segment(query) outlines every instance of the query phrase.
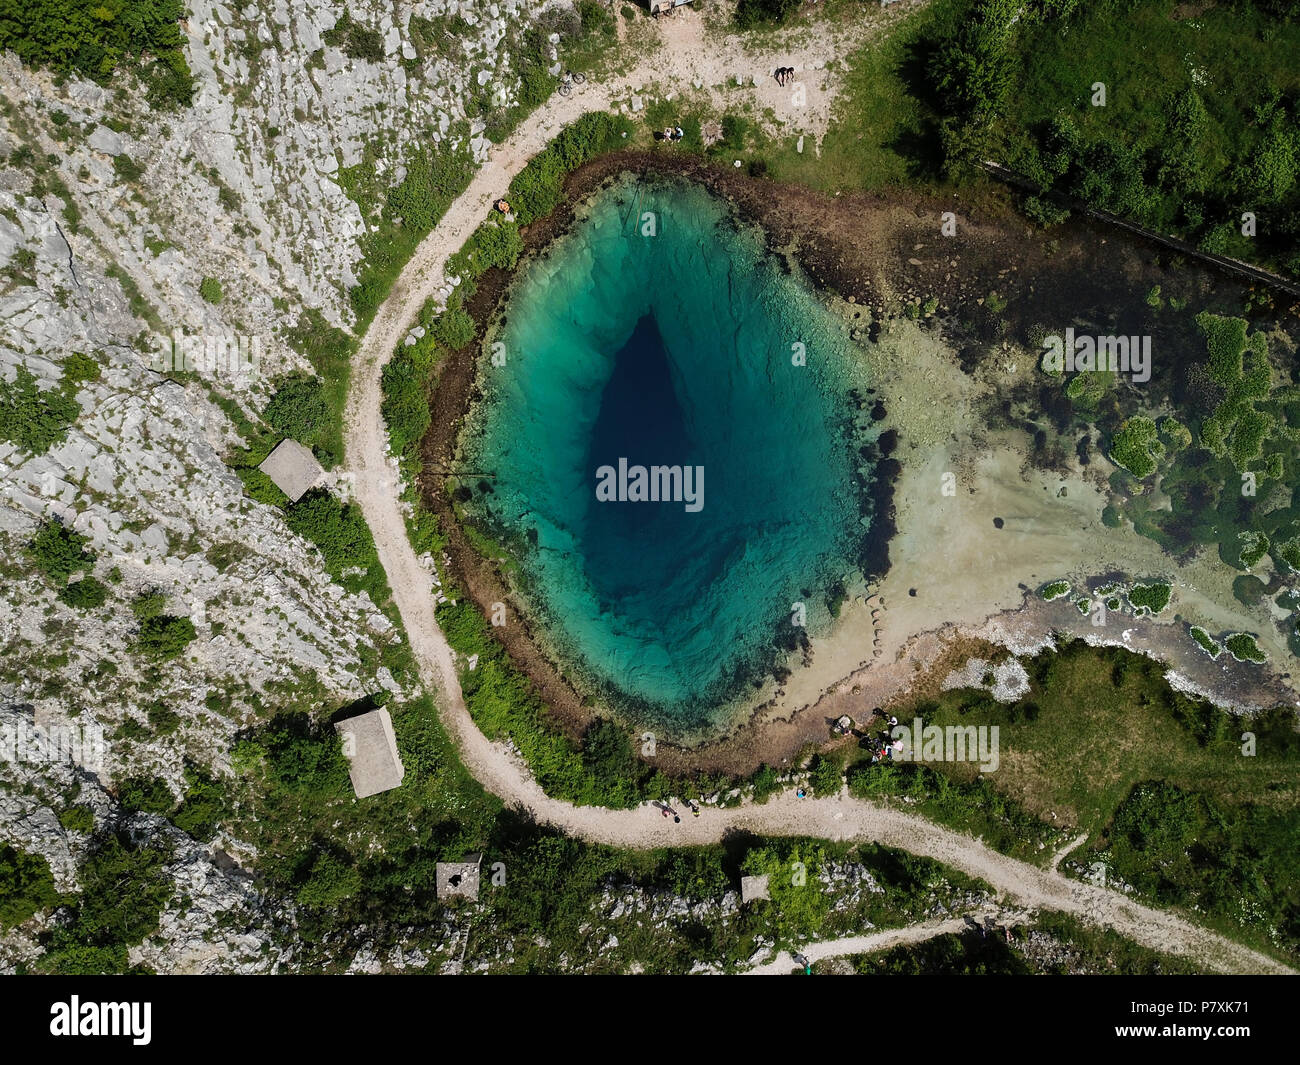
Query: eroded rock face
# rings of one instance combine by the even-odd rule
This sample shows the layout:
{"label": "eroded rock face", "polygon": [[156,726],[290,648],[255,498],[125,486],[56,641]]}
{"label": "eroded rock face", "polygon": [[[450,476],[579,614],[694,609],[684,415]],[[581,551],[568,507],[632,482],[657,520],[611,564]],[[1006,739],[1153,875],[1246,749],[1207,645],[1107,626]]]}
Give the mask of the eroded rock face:
{"label": "eroded rock face", "polygon": [[[224,460],[241,442],[231,413],[256,416],[283,375],[312,369],[285,336],[308,308],[343,329],[354,325],[348,289],[357,283],[368,229],[417,148],[447,148],[482,159],[488,146],[473,98],[489,92],[502,107],[514,103],[519,82],[508,43],[537,13],[514,3],[445,2],[349,4],[353,18],[382,39],[382,59],[356,58],[325,38],[344,13],[344,3],[273,0],[239,6],[192,0],[183,28],[196,89],[192,107],[155,113],[125,74],[106,87],[23,68],[11,53],[0,56],[0,257],[0,378],[11,383],[29,373],[40,391],[67,390],[81,410],[61,440],[37,453],[0,438],[0,721],[29,729],[94,728],[105,739],[92,774],[66,764],[0,759],[0,840],[47,859],[60,891],[75,891],[88,839],[59,824],[71,794],[94,811],[96,825],[167,840],[176,855],[166,868],[177,889],[157,936],[135,949],[134,960],[163,971],[263,971],[282,962],[248,875],[213,863],[218,847],[198,844],[158,817],[123,817],[112,794],[127,776],[159,777],[180,797],[186,761],[225,775],[234,734],[277,706],[292,685],[321,707],[385,690],[411,697],[378,662],[377,647],[400,636],[368,596],[348,593],[325,572],[318,549],[290,531],[278,509],[254,502]],[[92,572],[110,593],[103,607],[71,607],[24,550],[39,527],[53,519],[85,536],[97,559]],[[161,592],[167,614],[190,619],[198,636],[162,670],[150,669],[131,648],[141,624],[128,607],[143,592]],[[258,358],[172,376],[159,372],[160,338],[256,339]],[[0,938],[0,967],[32,959],[36,923]],[[67,383],[74,356],[85,357],[98,373]],[[200,293],[205,277],[220,282],[219,303]],[[334,474],[325,486],[346,498],[347,480]],[[164,728],[149,711],[160,703],[168,710]]]}
{"label": "eroded rock face", "polygon": [[[7,758],[0,760],[0,842],[47,860],[59,892],[76,893],[82,888],[77,870],[97,841],[119,833],[137,845],[157,849],[169,855],[162,872],[173,891],[162,911],[157,932],[131,951],[130,962],[166,972],[247,973],[274,971],[287,957],[282,945],[291,939],[290,915],[266,900],[254,884],[253,877],[225,854],[219,842],[200,844],[157,815],[125,813],[95,773],[69,759],[41,751],[31,738],[41,734],[30,708],[0,705],[0,733]],[[43,953],[34,937],[53,923],[49,915],[40,915],[23,927],[0,938],[0,972],[12,972],[19,963],[30,964]],[[63,827],[55,811],[65,809],[71,798],[94,819],[87,829]]]}

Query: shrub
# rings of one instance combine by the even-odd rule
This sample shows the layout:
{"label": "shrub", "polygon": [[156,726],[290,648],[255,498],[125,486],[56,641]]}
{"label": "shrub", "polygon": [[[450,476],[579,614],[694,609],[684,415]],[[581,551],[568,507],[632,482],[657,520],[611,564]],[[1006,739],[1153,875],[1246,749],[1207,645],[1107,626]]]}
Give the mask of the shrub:
{"label": "shrub", "polygon": [[323,383],[317,378],[298,375],[287,379],[281,383],[263,413],[263,418],[278,433],[311,447],[323,465],[333,465],[339,458],[333,454],[331,441],[334,430],[334,415],[325,396]]}
{"label": "shrub", "polygon": [[354,21],[346,7],[333,27],[322,34],[322,39],[325,44],[340,48],[348,57],[374,62],[380,62],[385,58],[383,36],[376,30],[368,28]]}
{"label": "shrub", "polygon": [[585,115],[565,129],[512,180],[508,196],[520,224],[524,225],[551,212],[560,200],[563,180],[566,174],[597,155],[618,146],[632,127],[627,119],[602,112],[593,112]]}
{"label": "shrub", "polygon": [[1271,550],[1271,543],[1269,538],[1266,534],[1255,531],[1238,532],[1238,541],[1241,545],[1239,556],[1239,564],[1241,568],[1250,569],[1260,561]]}
{"label": "shrub", "polygon": [[476,234],[475,242],[477,247],[479,263],[483,268],[498,267],[505,269],[513,269],[523,248],[523,242],[516,224],[508,222],[488,222],[481,226]]}
{"label": "shrub", "polygon": [[753,790],[754,802],[763,803],[780,789],[778,774],[774,768],[766,764],[762,764],[749,780]]}
{"label": "shrub", "polygon": [[180,716],[160,701],[155,701],[146,706],[145,713],[151,727],[157,735],[162,736],[172,735],[179,729],[181,722]]}
{"label": "shrub", "polygon": [[390,191],[384,213],[391,219],[400,218],[404,227],[422,233],[432,228],[464,186],[473,161],[467,154],[436,146],[423,149],[408,160],[406,176],[400,185]]}
{"label": "shrub", "polygon": [[137,635],[135,647],[136,651],[148,657],[161,660],[176,657],[198,636],[191,619],[187,617],[161,615],[145,620]]}
{"label": "shrub", "polygon": [[84,834],[90,834],[94,827],[94,817],[93,810],[87,805],[74,805],[63,810],[59,815],[60,824],[68,831]]}
{"label": "shrub", "polygon": [[355,866],[326,850],[317,853],[311,864],[306,880],[298,889],[296,897],[300,905],[316,908],[333,908],[359,891],[362,886],[361,876]]}
{"label": "shrub", "polygon": [[199,294],[204,300],[214,305],[222,303],[223,293],[221,284],[217,279],[210,277],[205,277],[200,281]]}
{"label": "shrub", "polygon": [[40,971],[62,975],[94,975],[128,971],[127,949],[157,931],[160,914],[172,891],[172,883],[162,870],[169,856],[162,848],[135,845],[125,834],[103,840],[78,871],[83,888],[71,919],[52,934],[50,952],[39,962]]}
{"label": "shrub", "polygon": [[602,791],[613,793],[629,787],[639,777],[639,768],[629,733],[608,718],[597,718],[588,727],[583,736],[582,747],[582,757],[583,765]]}
{"label": "shrub", "polygon": [[207,841],[213,837],[221,820],[225,815],[226,806],[224,790],[218,781],[192,766],[185,768],[186,790],[184,799],[171,819],[175,826],[199,841]]}
{"label": "shrub", "polygon": [[833,796],[838,794],[841,789],[844,777],[841,765],[835,760],[819,754],[812,759],[809,779],[812,792],[817,796]]}
{"label": "shrub", "polygon": [[1051,200],[1031,194],[1025,198],[1021,205],[1022,213],[1032,222],[1041,228],[1046,229],[1062,223],[1068,219],[1071,212],[1067,206],[1055,204]]}
{"label": "shrub", "polygon": [[10,928],[22,923],[41,911],[50,909],[58,904],[60,897],[56,889],[48,861],[37,855],[31,855],[7,845],[0,845],[0,928]]}
{"label": "shrub", "polygon": [[1223,650],[1204,628],[1197,626],[1191,626],[1190,633],[1193,638],[1212,659],[1217,659]]}
{"label": "shrub", "polygon": [[1164,448],[1157,438],[1157,429],[1154,420],[1141,415],[1134,415],[1125,422],[1113,438],[1110,457],[1114,463],[1140,479],[1144,479],[1154,473],[1157,467],[1157,458],[1163,455]]}
{"label": "shrub", "polygon": [[86,548],[90,541],[85,537],[56,521],[49,521],[42,525],[33,539],[28,545],[27,551],[38,569],[57,584],[64,584],[73,573],[91,570],[96,556]]}
{"label": "shrub", "polygon": [[763,24],[782,24],[799,6],[800,0],[739,0],[735,16],[736,25],[742,29],[750,29]]}
{"label": "shrub", "polygon": [[1049,601],[1063,597],[1069,594],[1070,590],[1070,585],[1068,581],[1064,580],[1059,580],[1046,584],[1040,591],[1040,597]]}
{"label": "shrub", "polygon": [[92,576],[87,576],[79,581],[69,583],[59,594],[60,599],[69,606],[80,609],[93,609],[104,605],[107,600],[109,592],[107,586]]}
{"label": "shrub", "polygon": [[351,591],[366,591],[377,604],[386,598],[387,583],[376,555],[372,536],[358,507],[340,502],[325,489],[316,489],[307,493],[296,503],[286,509],[286,521],[294,532],[315,544],[322,554],[326,568],[332,578]]}
{"label": "shrub", "polygon": [[437,341],[451,350],[461,350],[473,342],[476,334],[476,325],[472,317],[464,311],[459,309],[445,311],[433,325],[432,334]]}
{"label": "shrub", "polygon": [[162,779],[137,776],[125,779],[119,787],[118,799],[125,813],[143,812],[164,815],[169,814],[177,804],[170,789]]}
{"label": "shrub", "polygon": [[131,609],[137,620],[142,622],[161,615],[166,605],[167,598],[164,593],[156,590],[150,590],[139,593],[131,604]]}
{"label": "shrub", "polygon": [[281,791],[309,795],[339,796],[345,794],[349,786],[348,767],[344,757],[341,737],[330,725],[314,723],[306,713],[298,711],[279,714],[269,722],[261,732],[242,744],[244,756],[263,754],[273,784]]}
{"label": "shrub", "polygon": [[1174,901],[1193,874],[1187,850],[1198,835],[1203,819],[1199,798],[1164,781],[1138,783],[1116,810],[1110,830],[1115,870],[1124,881],[1163,901]]}
{"label": "shrub", "polygon": [[37,455],[43,454],[66,437],[68,429],[80,415],[81,409],[74,397],[75,388],[67,387],[44,390],[38,388],[35,376],[23,366],[18,366],[15,381],[8,382],[0,378],[0,440],[7,440],[24,451]]}
{"label": "shrub", "polygon": [[49,66],[60,73],[71,72],[105,83],[124,60],[138,60],[147,87],[146,96],[152,107],[189,106],[193,93],[192,79],[183,53],[184,41],[177,22],[185,16],[182,0],[124,0],[108,6],[94,0],[45,1],[5,7],[5,17],[0,18],[0,49],[13,49],[26,64]]}
{"label": "shrub", "polygon": [[[417,358],[409,354],[411,349],[403,348],[384,368],[382,376],[383,403],[382,413],[388,429],[393,453],[402,456],[422,438],[430,423],[428,396],[425,390],[425,375],[421,370]],[[414,347],[425,346],[432,347],[431,339],[421,338]]]}

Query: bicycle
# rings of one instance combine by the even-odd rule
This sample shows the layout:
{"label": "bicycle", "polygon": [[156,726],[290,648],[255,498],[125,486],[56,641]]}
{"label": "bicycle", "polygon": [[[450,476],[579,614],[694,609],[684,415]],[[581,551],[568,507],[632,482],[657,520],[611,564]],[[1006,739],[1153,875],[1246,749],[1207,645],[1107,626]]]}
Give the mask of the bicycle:
{"label": "bicycle", "polygon": [[585,82],[585,75],[576,72],[566,71],[558,86],[558,90],[561,95],[566,97],[571,94],[573,85],[579,85]]}

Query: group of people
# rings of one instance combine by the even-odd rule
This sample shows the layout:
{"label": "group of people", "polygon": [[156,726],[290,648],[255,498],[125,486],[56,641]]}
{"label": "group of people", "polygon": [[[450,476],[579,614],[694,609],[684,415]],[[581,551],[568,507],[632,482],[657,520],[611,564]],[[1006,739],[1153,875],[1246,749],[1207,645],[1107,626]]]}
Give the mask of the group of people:
{"label": "group of people", "polygon": [[795,77],[795,71],[793,67],[781,67],[776,69],[774,75],[775,79],[779,85],[784,86],[790,82]]}
{"label": "group of people", "polygon": [[655,132],[655,138],[659,140],[679,141],[684,138],[685,134],[682,127],[678,126],[674,127],[666,127],[661,131]]}
{"label": "group of people", "polygon": [[[681,819],[677,811],[670,806],[665,802],[656,802],[655,804],[661,811],[662,816],[666,818],[671,816],[675,823],[680,823]],[[699,805],[689,800],[684,800],[686,805],[694,817],[700,817],[700,810]]]}
{"label": "group of people", "polygon": [[836,720],[832,731],[837,735],[851,735],[859,737],[859,746],[871,752],[873,765],[885,759],[891,760],[903,750],[903,741],[893,738],[891,730],[898,725],[898,717],[884,713],[879,707],[873,709],[871,716],[873,720],[879,719],[884,726],[877,734],[865,729],[860,731],[853,726],[852,719],[846,716]]}
{"label": "group of people", "polygon": [[883,731],[874,737],[869,735],[863,737],[861,745],[872,752],[871,763],[875,764],[887,759],[892,760],[897,754],[902,752],[904,745],[902,739],[894,739],[888,731]]}

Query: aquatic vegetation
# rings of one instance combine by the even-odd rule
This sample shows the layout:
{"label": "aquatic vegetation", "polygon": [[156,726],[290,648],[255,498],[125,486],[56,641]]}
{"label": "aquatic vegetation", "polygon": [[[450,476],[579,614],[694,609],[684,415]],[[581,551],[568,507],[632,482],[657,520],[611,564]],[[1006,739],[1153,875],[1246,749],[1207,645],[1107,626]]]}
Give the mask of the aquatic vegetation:
{"label": "aquatic vegetation", "polygon": [[1171,598],[1172,589],[1171,584],[1157,582],[1149,584],[1135,584],[1127,594],[1128,601],[1136,609],[1146,609],[1153,615],[1158,614],[1165,609]]}
{"label": "aquatic vegetation", "polygon": [[1110,456],[1115,464],[1127,470],[1140,479],[1150,476],[1157,469],[1157,461],[1165,454],[1165,449],[1159,438],[1156,424],[1150,417],[1135,415],[1126,421],[1113,440]]}
{"label": "aquatic vegetation", "polygon": [[1223,649],[1210,635],[1204,628],[1193,625],[1190,629],[1190,634],[1212,659],[1216,660],[1222,653]]}
{"label": "aquatic vegetation", "polygon": [[1254,636],[1246,633],[1236,633],[1228,636],[1224,641],[1224,645],[1235,660],[1245,662],[1262,663],[1267,660],[1267,655],[1259,648]]}

